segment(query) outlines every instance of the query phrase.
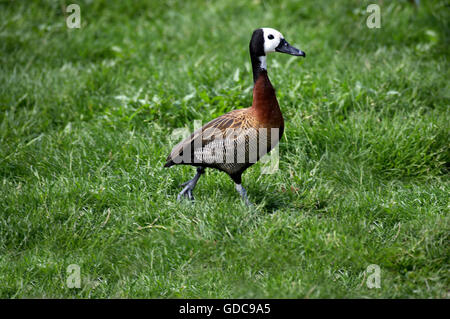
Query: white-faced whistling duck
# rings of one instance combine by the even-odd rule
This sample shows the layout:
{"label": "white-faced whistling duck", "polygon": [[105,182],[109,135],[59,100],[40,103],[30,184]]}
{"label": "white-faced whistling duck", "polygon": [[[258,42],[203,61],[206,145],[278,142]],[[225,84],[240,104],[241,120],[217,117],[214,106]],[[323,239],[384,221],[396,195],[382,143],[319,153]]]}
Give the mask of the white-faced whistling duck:
{"label": "white-faced whistling duck", "polygon": [[213,120],[194,132],[191,136],[175,146],[166,161],[165,167],[182,164],[196,166],[197,170],[195,177],[181,185],[183,189],[178,196],[178,201],[185,197],[194,200],[192,193],[200,177],[207,167],[218,169],[228,174],[235,183],[237,190],[247,205],[250,205],[245,189],[241,185],[241,176],[244,171],[276,146],[284,131],[284,122],[274,90],[267,74],[266,54],[273,52],[279,52],[297,56],[306,56],[304,52],[291,46],[284,38],[280,32],[271,28],[262,28],[254,31],[249,46],[253,72],[254,85],[252,107],[234,110]]}

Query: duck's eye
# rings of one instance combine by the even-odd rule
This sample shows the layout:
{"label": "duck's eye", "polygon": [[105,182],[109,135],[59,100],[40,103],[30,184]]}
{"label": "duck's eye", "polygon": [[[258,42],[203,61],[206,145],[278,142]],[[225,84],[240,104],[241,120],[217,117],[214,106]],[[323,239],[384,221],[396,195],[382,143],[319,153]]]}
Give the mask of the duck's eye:
{"label": "duck's eye", "polygon": [[274,36],[271,34],[269,34],[268,37],[268,39],[272,40],[273,38],[274,40]]}

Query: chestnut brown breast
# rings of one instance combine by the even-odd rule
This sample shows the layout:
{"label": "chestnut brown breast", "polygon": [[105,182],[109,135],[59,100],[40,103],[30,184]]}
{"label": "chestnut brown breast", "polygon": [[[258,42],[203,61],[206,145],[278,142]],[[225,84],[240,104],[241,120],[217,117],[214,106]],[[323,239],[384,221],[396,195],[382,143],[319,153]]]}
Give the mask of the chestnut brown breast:
{"label": "chestnut brown breast", "polygon": [[276,96],[275,91],[267,75],[267,71],[261,71],[257,80],[255,83],[253,91],[253,101],[252,106],[249,111],[255,116],[258,127],[273,128],[277,128],[284,129],[284,121]]}

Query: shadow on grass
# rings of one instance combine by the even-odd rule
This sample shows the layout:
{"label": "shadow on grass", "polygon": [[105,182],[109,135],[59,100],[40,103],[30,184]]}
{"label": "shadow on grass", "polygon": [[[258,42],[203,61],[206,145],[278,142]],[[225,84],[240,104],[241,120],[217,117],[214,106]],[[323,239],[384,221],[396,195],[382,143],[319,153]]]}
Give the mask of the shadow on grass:
{"label": "shadow on grass", "polygon": [[263,211],[271,214],[278,210],[283,208],[292,207],[292,199],[287,195],[283,189],[279,190],[272,188],[259,188],[249,187],[248,193],[252,202],[256,205],[263,203]]}

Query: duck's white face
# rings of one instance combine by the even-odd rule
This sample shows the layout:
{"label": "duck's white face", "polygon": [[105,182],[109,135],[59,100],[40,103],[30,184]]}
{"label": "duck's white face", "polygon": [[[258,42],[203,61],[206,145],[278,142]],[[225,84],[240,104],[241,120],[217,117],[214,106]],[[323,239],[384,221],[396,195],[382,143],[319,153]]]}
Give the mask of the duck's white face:
{"label": "duck's white face", "polygon": [[250,53],[252,64],[254,81],[255,83],[258,78],[260,70],[267,70],[266,57],[267,54],[273,52],[278,52],[296,56],[300,56],[305,57],[306,55],[304,52],[290,45],[284,38],[280,32],[272,28],[260,28],[253,31],[249,46]]}
{"label": "duck's white face", "polygon": [[280,44],[280,43],[284,38],[282,34],[278,31],[272,28],[262,28],[264,40],[264,52],[266,53],[275,52],[275,50]]}

